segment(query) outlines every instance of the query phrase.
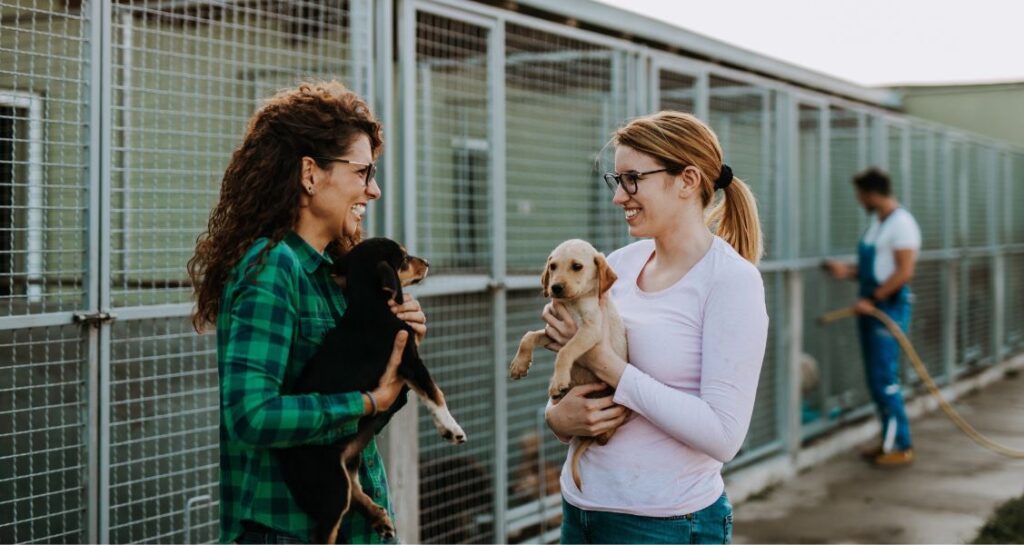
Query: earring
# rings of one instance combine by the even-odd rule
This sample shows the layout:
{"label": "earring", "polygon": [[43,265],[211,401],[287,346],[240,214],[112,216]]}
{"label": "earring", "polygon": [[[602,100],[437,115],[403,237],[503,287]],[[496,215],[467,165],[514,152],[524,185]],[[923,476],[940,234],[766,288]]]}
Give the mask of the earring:
{"label": "earring", "polygon": [[312,186],[307,186],[306,189],[309,195],[311,196],[315,194],[315,192]]}

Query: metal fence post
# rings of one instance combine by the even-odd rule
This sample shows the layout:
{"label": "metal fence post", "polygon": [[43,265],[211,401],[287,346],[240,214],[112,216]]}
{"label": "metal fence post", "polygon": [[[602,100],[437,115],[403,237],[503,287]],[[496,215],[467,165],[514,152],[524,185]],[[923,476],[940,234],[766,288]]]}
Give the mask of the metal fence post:
{"label": "metal fence post", "polygon": [[[89,312],[110,309],[110,241],[108,236],[111,224],[109,175],[111,163],[112,121],[112,37],[113,25],[112,4],[110,0],[97,0],[90,4],[90,83],[88,148],[89,152],[89,197],[87,291],[86,303]],[[109,543],[110,487],[110,325],[102,323],[96,327],[84,326],[88,340],[88,361],[89,429],[87,510],[89,539],[94,542]]]}
{"label": "metal fence post", "polygon": [[801,449],[803,433],[802,428],[802,394],[800,386],[800,368],[803,349],[804,298],[802,272],[798,269],[792,269],[785,272],[786,286],[786,314],[783,341],[786,347],[785,372],[785,381],[782,389],[785,401],[785,424],[783,441],[792,461],[795,461]]}
{"label": "metal fence post", "polygon": [[1002,234],[999,228],[999,221],[1001,217],[999,206],[1004,188],[1003,181],[999,175],[1003,173],[1001,152],[994,148],[989,155],[989,187],[987,205],[989,209],[988,217],[989,233],[988,241],[990,246],[997,248],[992,259],[993,291],[992,295],[993,315],[993,322],[991,342],[993,359],[992,363],[997,364],[1002,361],[1004,352],[1005,322],[1005,270],[1006,258],[1004,250],[1001,248]]}
{"label": "metal fence post", "polygon": [[[99,280],[99,254],[100,234],[99,230],[100,188],[102,172],[101,142],[101,92],[103,81],[104,13],[105,1],[95,0],[89,4],[89,40],[90,44],[89,63],[89,129],[86,136],[88,140],[82,144],[88,149],[89,170],[88,175],[88,256],[86,286],[86,308],[92,311],[99,308],[98,284]],[[100,408],[99,335],[97,328],[86,327],[82,329],[87,339],[87,370],[88,410],[86,435],[88,439],[86,488],[87,506],[86,512],[88,541],[92,543],[107,542],[106,533],[101,540],[100,531],[101,496],[99,441],[100,431],[99,418]]]}
{"label": "metal fence post", "polygon": [[491,144],[490,176],[491,184],[490,214],[492,223],[492,235],[494,242],[491,267],[494,285],[493,296],[493,336],[495,405],[494,538],[497,543],[507,541],[507,503],[508,460],[507,353],[506,345],[507,329],[507,295],[506,278],[507,274],[506,173],[506,113],[505,72],[506,68],[505,35],[505,21],[499,18],[489,31],[487,48],[488,54],[489,140]]}

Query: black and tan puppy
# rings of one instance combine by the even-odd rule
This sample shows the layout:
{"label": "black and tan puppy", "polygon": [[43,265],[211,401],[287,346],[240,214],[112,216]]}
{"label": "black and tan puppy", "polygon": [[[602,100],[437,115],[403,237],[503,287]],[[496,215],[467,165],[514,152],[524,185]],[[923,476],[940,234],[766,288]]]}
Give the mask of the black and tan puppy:
{"label": "black and tan puppy", "polygon": [[[336,393],[375,390],[386,371],[396,335],[402,329],[413,337],[412,329],[391,312],[388,300],[403,301],[402,287],[417,283],[427,275],[428,264],[425,260],[409,255],[397,242],[377,237],[358,244],[337,264],[346,277],[344,292],[348,307],[337,326],[326,334],[322,345],[304,367],[291,393]],[[283,476],[297,504],[317,522],[316,542],[334,543],[343,516],[353,507],[364,513],[381,537],[394,537],[395,529],[386,511],[365,494],[358,481],[361,451],[404,403],[397,401],[387,412],[361,418],[356,434],[334,445],[310,445],[278,450]],[[443,394],[433,381],[418,353],[416,342],[406,344],[397,373],[406,385],[398,399],[403,400],[409,387],[417,393],[433,416],[435,425],[446,440],[457,444],[466,441],[465,433],[448,411]]]}

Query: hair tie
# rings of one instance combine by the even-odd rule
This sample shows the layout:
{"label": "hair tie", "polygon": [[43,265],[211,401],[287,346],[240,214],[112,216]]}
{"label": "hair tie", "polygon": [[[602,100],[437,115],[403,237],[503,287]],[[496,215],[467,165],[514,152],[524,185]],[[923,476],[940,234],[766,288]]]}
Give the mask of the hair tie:
{"label": "hair tie", "polygon": [[734,178],[732,170],[727,164],[723,163],[721,169],[720,175],[714,183],[714,187],[716,190],[721,189],[723,190],[728,187]]}

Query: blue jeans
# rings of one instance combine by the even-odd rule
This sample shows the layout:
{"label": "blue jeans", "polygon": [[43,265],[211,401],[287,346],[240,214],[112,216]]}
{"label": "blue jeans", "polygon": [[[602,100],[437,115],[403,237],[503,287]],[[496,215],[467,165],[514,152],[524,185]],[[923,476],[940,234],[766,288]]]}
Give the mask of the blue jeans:
{"label": "blue jeans", "polygon": [[563,519],[561,529],[561,544],[627,544],[640,543],[663,544],[728,544],[732,542],[733,510],[727,497],[724,493],[714,504],[695,513],[669,517],[649,517],[610,512],[582,510],[563,500]]}
{"label": "blue jeans", "polygon": [[[912,447],[910,428],[905,410],[899,375],[901,349],[895,338],[880,321],[872,317],[860,316],[858,320],[859,331],[867,381],[870,393],[881,421],[883,445],[886,450],[905,450]],[[908,331],[911,309],[909,302],[899,301],[878,303],[878,308],[888,315],[904,332]]]}

